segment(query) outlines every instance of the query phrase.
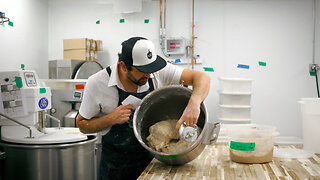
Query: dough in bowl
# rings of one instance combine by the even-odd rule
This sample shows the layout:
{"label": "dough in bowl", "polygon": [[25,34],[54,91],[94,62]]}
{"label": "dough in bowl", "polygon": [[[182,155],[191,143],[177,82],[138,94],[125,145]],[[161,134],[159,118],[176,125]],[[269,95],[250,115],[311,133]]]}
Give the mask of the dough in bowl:
{"label": "dough in bowl", "polygon": [[183,141],[180,137],[178,132],[175,128],[176,124],[178,120],[164,120],[166,121],[161,121],[151,126],[150,125],[149,131],[150,135],[147,138],[148,143],[149,147],[150,147],[156,151],[161,152],[169,153],[170,152],[175,152],[180,151],[192,145],[192,142]]}

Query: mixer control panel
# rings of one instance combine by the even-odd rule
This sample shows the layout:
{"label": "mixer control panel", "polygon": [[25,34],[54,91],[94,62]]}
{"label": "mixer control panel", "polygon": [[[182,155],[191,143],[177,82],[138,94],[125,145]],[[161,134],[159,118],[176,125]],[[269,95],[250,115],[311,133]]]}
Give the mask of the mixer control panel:
{"label": "mixer control panel", "polygon": [[24,109],[23,99],[21,89],[17,86],[21,86],[21,82],[16,82],[22,79],[16,77],[20,77],[19,72],[10,72],[2,73],[1,71],[0,76],[0,112],[11,117],[19,117],[23,116],[27,114],[27,111],[25,107]]}
{"label": "mixer control panel", "polygon": [[28,87],[33,87],[37,86],[37,84],[34,73],[32,72],[25,72],[24,75],[26,83]]}

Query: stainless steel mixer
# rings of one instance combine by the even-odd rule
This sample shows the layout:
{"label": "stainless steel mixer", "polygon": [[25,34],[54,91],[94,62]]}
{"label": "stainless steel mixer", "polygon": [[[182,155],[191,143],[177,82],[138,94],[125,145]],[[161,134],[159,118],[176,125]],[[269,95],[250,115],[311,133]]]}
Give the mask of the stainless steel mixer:
{"label": "stainless steel mixer", "polygon": [[51,88],[46,86],[38,77],[35,71],[22,69],[15,71],[0,71],[0,123],[1,129],[0,150],[5,152],[6,156],[0,163],[0,179],[96,179],[96,164],[95,143],[97,139],[95,135],[88,136],[81,133],[78,128],[58,128],[46,127],[43,125],[45,120],[46,111],[51,109]]}
{"label": "stainless steel mixer", "polygon": [[196,141],[194,141],[192,145],[187,148],[177,152],[168,153],[158,152],[152,149],[147,145],[147,141],[146,139],[149,135],[149,127],[156,123],[164,120],[173,119],[179,119],[188,103],[192,93],[190,89],[184,87],[178,86],[171,86],[158,89],[149,94],[142,100],[141,104],[135,111],[133,122],[135,136],[143,147],[155,155],[155,158],[167,164],[174,165],[179,165],[187,163],[191,161],[197,157],[203,150],[206,145],[211,145],[215,143],[218,137],[220,129],[220,123],[212,123],[208,122],[208,115],[204,103],[201,104],[201,110],[197,125],[202,130]]}
{"label": "stainless steel mixer", "polygon": [[[82,98],[83,91],[87,80],[91,75],[103,69],[103,66],[97,61],[91,61],[77,60],[66,59],[62,60],[49,60],[49,80],[42,80],[51,88],[52,94],[52,106],[51,115],[57,118],[62,120],[62,126],[67,127],[76,127],[75,117],[78,112]],[[52,121],[47,125],[53,127],[57,126],[57,122]]]}

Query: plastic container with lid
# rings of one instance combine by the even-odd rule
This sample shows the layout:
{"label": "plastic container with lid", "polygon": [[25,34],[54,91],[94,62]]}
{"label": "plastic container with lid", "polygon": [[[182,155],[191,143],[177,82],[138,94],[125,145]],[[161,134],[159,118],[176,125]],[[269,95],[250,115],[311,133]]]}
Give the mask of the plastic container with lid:
{"label": "plastic container with lid", "polygon": [[238,78],[237,78],[219,77],[220,83],[220,91],[223,92],[231,92],[236,93],[234,92],[241,93],[251,93],[252,89],[252,79]]}
{"label": "plastic container with lid", "polygon": [[235,162],[244,163],[264,163],[272,161],[273,156],[274,142],[274,136],[277,135],[276,128],[277,127],[265,125],[245,124],[236,125],[228,126],[227,130],[230,156],[230,159]]}
{"label": "plastic container with lid", "polygon": [[240,93],[224,92],[220,92],[219,100],[219,104],[222,105],[233,105],[246,106],[250,106],[251,104],[251,93]]}
{"label": "plastic container with lid", "polygon": [[228,105],[219,105],[219,118],[222,119],[250,119],[251,117],[251,106],[246,106]]}
{"label": "plastic container with lid", "polygon": [[320,143],[315,143],[320,135],[319,126],[320,128],[320,98],[302,98],[299,102],[301,105],[302,122],[303,142],[303,149],[311,151],[315,153],[320,153]]}

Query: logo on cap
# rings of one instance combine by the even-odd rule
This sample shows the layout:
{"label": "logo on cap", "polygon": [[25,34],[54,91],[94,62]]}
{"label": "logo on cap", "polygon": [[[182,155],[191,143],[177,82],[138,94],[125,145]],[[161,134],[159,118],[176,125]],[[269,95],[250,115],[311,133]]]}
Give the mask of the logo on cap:
{"label": "logo on cap", "polygon": [[152,57],[152,51],[151,53],[149,49],[147,55],[148,59],[151,59]]}

